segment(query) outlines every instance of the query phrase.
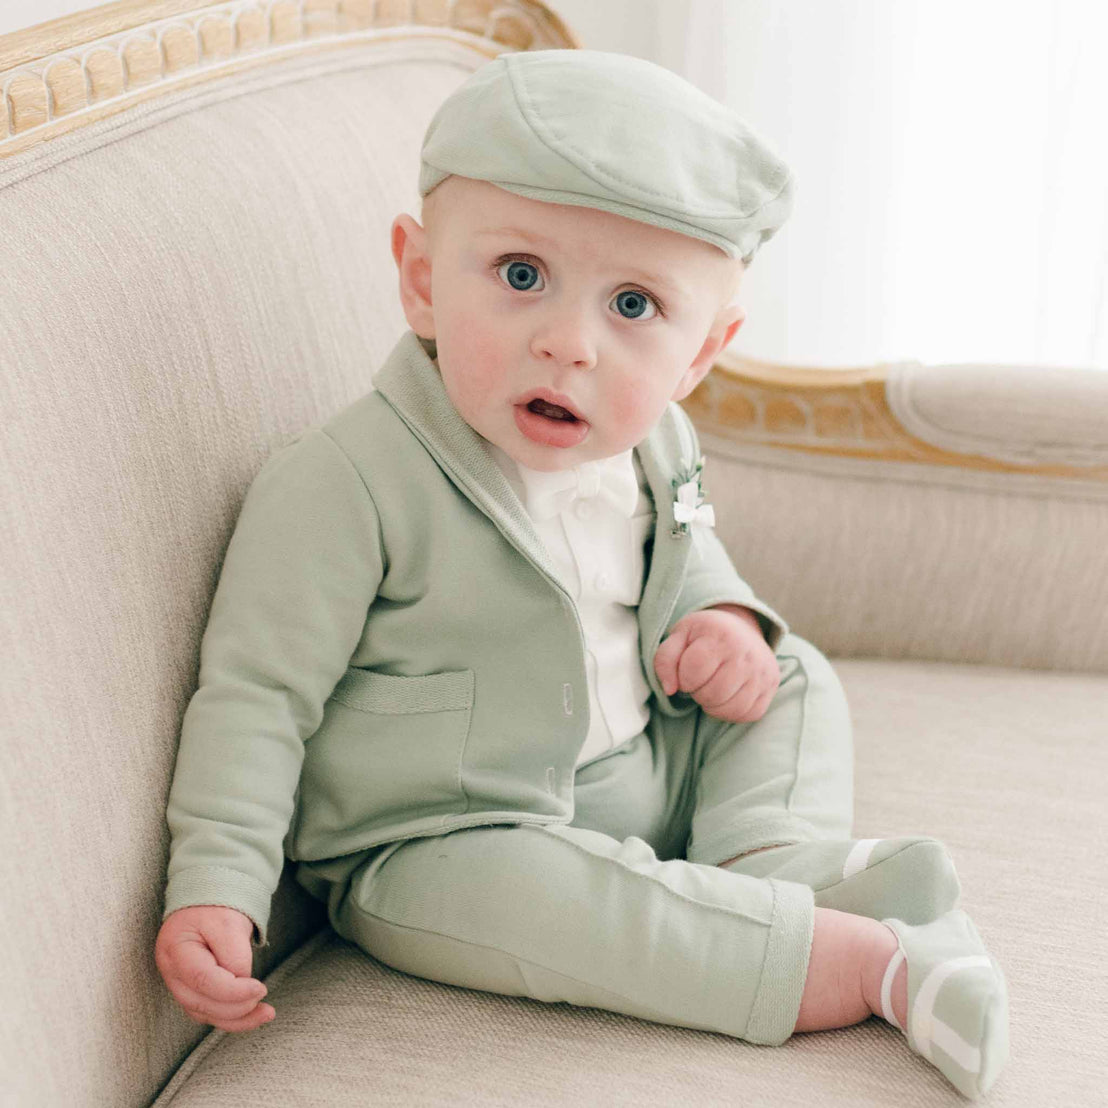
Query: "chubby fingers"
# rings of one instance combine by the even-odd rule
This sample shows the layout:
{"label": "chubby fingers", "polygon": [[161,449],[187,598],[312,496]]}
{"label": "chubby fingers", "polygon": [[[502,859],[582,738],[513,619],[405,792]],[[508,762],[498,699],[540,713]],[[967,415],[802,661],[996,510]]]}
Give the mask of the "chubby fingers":
{"label": "chubby fingers", "polygon": [[677,687],[692,695],[700,702],[702,693],[715,676],[724,666],[725,653],[721,648],[721,644],[711,636],[704,635],[694,638],[684,647],[677,664]]}
{"label": "chubby fingers", "polygon": [[765,713],[772,699],[772,693],[765,692],[759,684],[751,678],[733,689],[730,695],[725,694],[716,700],[711,700],[697,696],[698,701],[707,713],[717,718],[732,722],[751,722],[761,718]]}
{"label": "chubby fingers", "polygon": [[688,693],[712,716],[734,722],[751,722],[764,716],[781,680],[779,663],[760,635],[737,634],[733,618],[711,611],[694,613],[678,623],[655,654],[655,671],[666,695],[672,696],[679,690]]}
{"label": "chubby fingers", "polygon": [[678,690],[691,694],[699,700],[699,691],[720,667],[723,654],[719,642],[709,635],[697,635],[695,622],[679,623],[671,634],[661,645],[655,656],[655,670],[667,696],[673,696]]}
{"label": "chubby fingers", "polygon": [[204,940],[199,937],[178,942],[174,947],[163,972],[168,989],[193,1020],[229,1031],[252,1030],[276,1016],[272,1006],[259,1003],[267,991],[263,983],[252,977],[237,976],[219,964]]}
{"label": "chubby fingers", "polygon": [[732,659],[723,665],[705,686],[695,694],[697,700],[705,710],[715,717],[732,722],[754,722],[765,714],[779,687],[780,671],[776,664],[768,665],[753,659]]}
{"label": "chubby fingers", "polygon": [[[738,701],[741,695],[751,689],[751,675],[748,668],[744,667],[740,659],[730,658],[719,664],[712,674],[697,688],[693,694],[698,703],[706,710],[712,712],[724,706]],[[748,698],[753,702],[753,695]]]}
{"label": "chubby fingers", "polygon": [[654,657],[654,667],[657,678],[667,696],[673,696],[679,689],[678,664],[689,638],[689,631],[687,626],[678,625],[670,636],[663,641]]}

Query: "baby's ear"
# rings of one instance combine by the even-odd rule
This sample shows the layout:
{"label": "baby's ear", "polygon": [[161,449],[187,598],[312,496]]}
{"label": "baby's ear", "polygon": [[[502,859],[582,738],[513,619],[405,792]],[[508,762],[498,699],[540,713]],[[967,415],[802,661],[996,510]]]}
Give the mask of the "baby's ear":
{"label": "baby's ear", "polygon": [[711,370],[719,353],[731,340],[745,320],[745,311],[736,301],[721,309],[714,322],[712,328],[695,358],[681,379],[671,399],[677,401],[687,397]]}
{"label": "baby's ear", "polygon": [[404,313],[409,325],[416,334],[425,339],[435,338],[431,293],[431,265],[426,231],[409,215],[401,214],[394,219],[391,229],[391,250],[399,272],[399,293]]}

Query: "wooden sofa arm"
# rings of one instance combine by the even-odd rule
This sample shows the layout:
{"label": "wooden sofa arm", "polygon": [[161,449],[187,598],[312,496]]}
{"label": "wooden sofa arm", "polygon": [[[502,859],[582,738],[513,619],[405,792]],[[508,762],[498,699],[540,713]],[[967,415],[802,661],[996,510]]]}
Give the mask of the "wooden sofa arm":
{"label": "wooden sofa arm", "polygon": [[794,628],[834,655],[914,658],[1108,673],[1108,374],[1092,370],[999,366],[929,366],[908,362],[854,369],[820,370],[772,365],[727,353],[683,405],[697,425],[706,456],[705,489],[717,509],[717,528],[743,576]]}
{"label": "wooden sofa arm", "polygon": [[[710,375],[683,404],[699,428],[728,440],[816,454],[951,467],[999,473],[1033,474],[1108,484],[1108,421],[1098,443],[1068,442],[1068,454],[1050,456],[1049,443],[1024,435],[1006,441],[1002,428],[997,429],[992,442],[980,441],[987,454],[951,449],[934,440],[944,437],[937,426],[929,440],[912,433],[907,424],[922,429],[918,419],[909,418],[905,383],[938,372],[976,372],[980,389],[1004,390],[1012,367],[928,367],[912,362],[843,369],[819,369],[792,367],[745,358],[724,350]],[[1074,393],[1084,386],[1099,410],[1108,416],[1108,372],[1023,367],[1015,372],[1045,394],[1051,391],[1051,375],[1063,376],[1068,392]],[[1073,464],[1083,451],[1087,464]],[[947,439],[958,431],[947,428]],[[903,402],[893,407],[899,394]]]}

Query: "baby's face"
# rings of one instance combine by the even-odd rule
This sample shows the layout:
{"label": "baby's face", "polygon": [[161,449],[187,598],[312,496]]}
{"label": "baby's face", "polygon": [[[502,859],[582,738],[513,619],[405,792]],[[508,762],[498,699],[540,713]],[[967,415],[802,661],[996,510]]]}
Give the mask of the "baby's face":
{"label": "baby's face", "polygon": [[743,311],[733,300],[743,265],[706,242],[594,209],[535,201],[478,181],[451,176],[430,195],[425,228],[403,215],[393,225],[393,248],[401,273],[401,293],[408,321],[418,335],[436,340],[438,365],[449,399],[471,427],[518,462],[535,470],[552,471],[617,454],[643,441],[670,401],[686,396],[710,368],[716,354],[742,322]]}

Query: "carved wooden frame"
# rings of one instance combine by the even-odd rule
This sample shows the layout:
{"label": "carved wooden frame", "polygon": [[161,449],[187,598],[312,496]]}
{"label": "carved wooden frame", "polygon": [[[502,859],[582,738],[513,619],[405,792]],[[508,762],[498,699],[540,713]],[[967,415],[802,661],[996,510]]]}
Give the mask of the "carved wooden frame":
{"label": "carved wooden frame", "polygon": [[741,444],[775,447],[801,453],[992,472],[1075,479],[1108,485],[1108,465],[1084,466],[1044,463],[1015,464],[983,455],[955,452],[932,444],[913,435],[903,425],[888,402],[886,383],[897,364],[877,364],[867,367],[840,369],[802,368],[762,362],[724,351],[707,377],[682,404],[702,431]]}
{"label": "carved wooden frame", "polygon": [[221,0],[123,0],[0,37],[0,159],[166,92],[278,60],[289,55],[364,43],[439,35],[463,43],[492,57],[506,49],[576,48],[580,45],[562,21],[539,0]]}

